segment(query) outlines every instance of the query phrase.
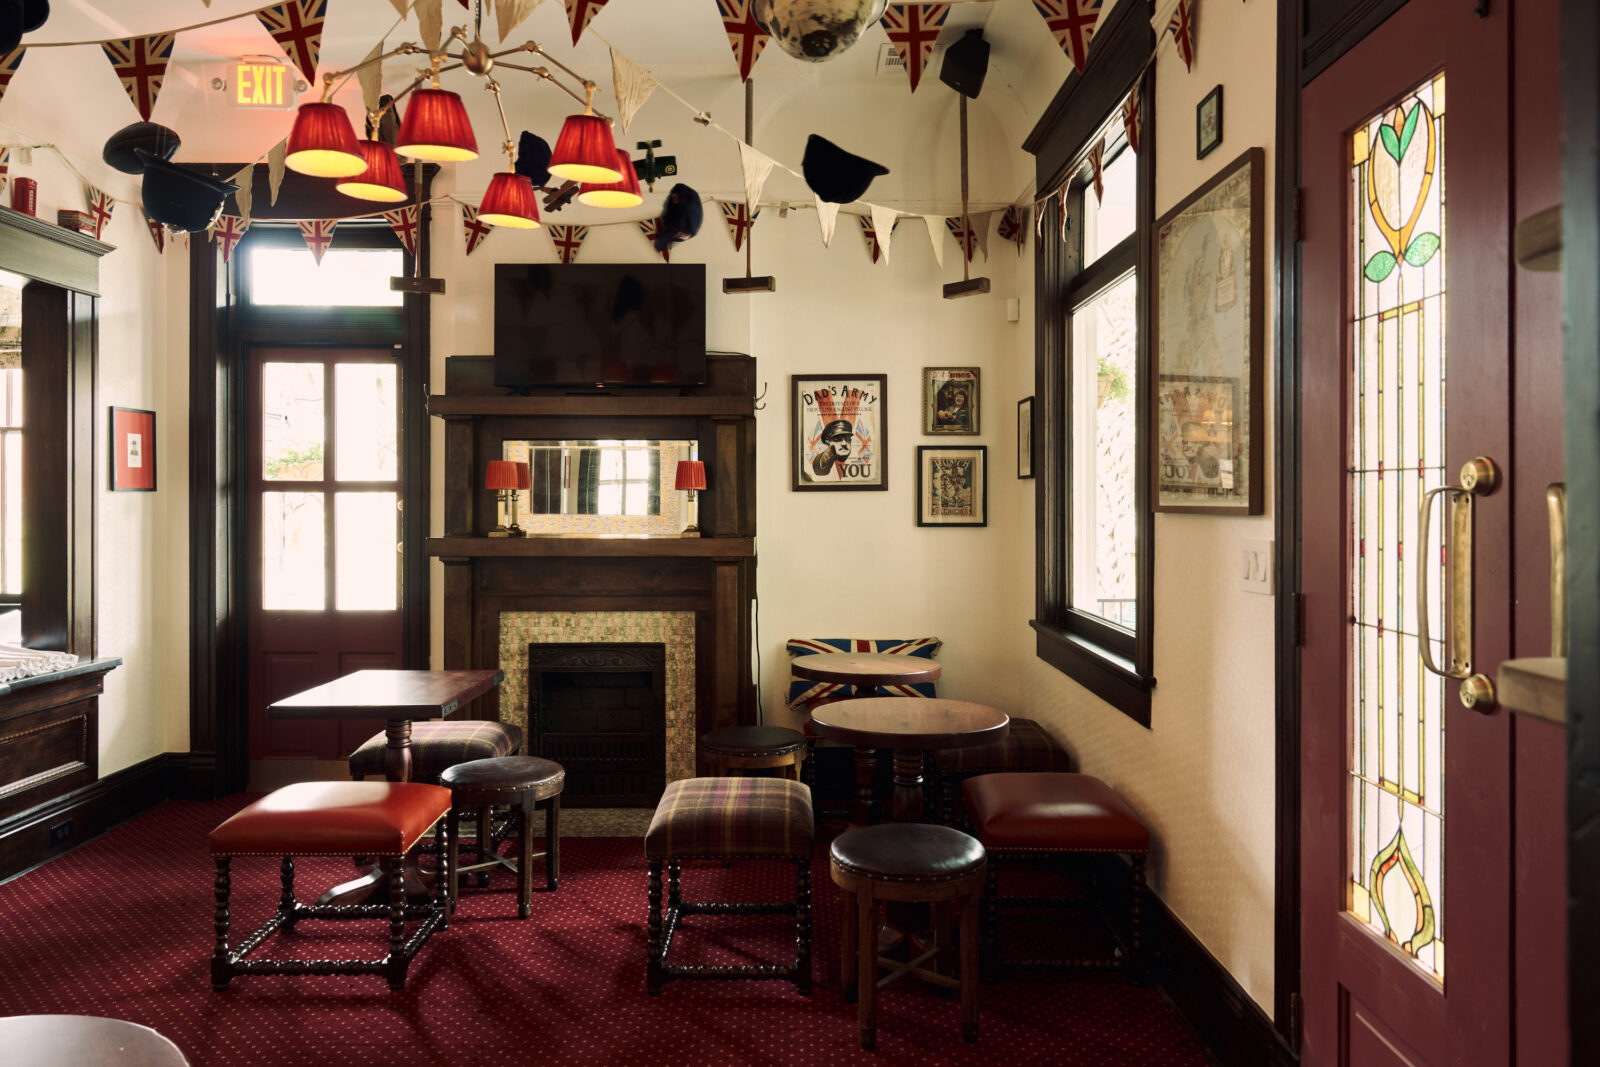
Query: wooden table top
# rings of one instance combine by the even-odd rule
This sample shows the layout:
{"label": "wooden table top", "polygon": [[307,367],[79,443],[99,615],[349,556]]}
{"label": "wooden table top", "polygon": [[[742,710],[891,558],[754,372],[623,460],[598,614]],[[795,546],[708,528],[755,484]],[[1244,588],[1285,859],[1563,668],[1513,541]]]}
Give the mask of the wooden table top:
{"label": "wooden table top", "polygon": [[858,686],[909,685],[937,681],[942,669],[937,661],[919,656],[838,652],[796,656],[791,665],[792,674],[804,679]]}
{"label": "wooden table top", "polygon": [[6,1049],[5,1062],[11,1067],[57,1067],[69,1064],[114,1064],[123,1067],[187,1067],[188,1061],[176,1044],[150,1027],[126,1021],[100,1017],[69,1015],[26,1015],[0,1018],[0,1046]]}
{"label": "wooden table top", "polygon": [[810,717],[818,735],[861,747],[903,749],[933,749],[982,745],[1004,739],[1009,729],[1009,716],[997,709],[965,701],[908,697],[877,697],[842,700],[815,708]]}
{"label": "wooden table top", "polygon": [[464,704],[491,690],[504,679],[502,670],[393,670],[372,669],[357,671],[275,702],[266,709],[271,718],[347,718],[428,719],[447,717]]}

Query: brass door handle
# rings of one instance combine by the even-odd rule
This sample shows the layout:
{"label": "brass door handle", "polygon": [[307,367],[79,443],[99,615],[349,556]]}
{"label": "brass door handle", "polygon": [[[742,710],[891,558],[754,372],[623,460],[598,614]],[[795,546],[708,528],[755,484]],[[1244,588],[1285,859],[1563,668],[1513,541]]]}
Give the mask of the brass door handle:
{"label": "brass door handle", "polygon": [[[1488,457],[1477,457],[1462,467],[1459,485],[1438,487],[1425,493],[1420,505],[1421,548],[1424,558],[1417,572],[1417,603],[1419,648],[1423,665],[1431,672],[1448,678],[1465,679],[1473,674],[1472,659],[1473,618],[1472,603],[1473,529],[1472,513],[1474,497],[1492,494],[1502,481],[1497,466]],[[1438,664],[1432,655],[1429,616],[1429,566],[1426,560],[1430,536],[1433,499],[1441,496],[1449,501],[1449,526],[1446,538],[1446,553],[1448,586],[1442,612],[1445,633],[1444,666]]]}

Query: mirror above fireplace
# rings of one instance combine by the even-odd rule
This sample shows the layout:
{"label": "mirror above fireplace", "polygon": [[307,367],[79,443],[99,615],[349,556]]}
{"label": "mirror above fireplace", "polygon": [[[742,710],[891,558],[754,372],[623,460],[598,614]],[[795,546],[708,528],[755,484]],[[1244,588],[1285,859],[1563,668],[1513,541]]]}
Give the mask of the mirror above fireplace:
{"label": "mirror above fireplace", "polygon": [[518,493],[518,521],[530,535],[645,536],[677,536],[683,527],[684,495],[673,488],[677,461],[694,457],[695,443],[688,440],[607,440],[504,440],[502,448],[503,459],[529,464],[531,487]]}

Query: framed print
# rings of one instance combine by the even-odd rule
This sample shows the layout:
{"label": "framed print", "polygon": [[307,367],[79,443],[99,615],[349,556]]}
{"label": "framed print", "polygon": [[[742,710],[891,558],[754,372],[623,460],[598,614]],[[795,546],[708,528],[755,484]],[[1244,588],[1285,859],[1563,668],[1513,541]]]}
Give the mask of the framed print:
{"label": "framed print", "polygon": [[917,446],[917,526],[987,526],[986,446]]}
{"label": "framed print", "polygon": [[1263,149],[1251,148],[1159,220],[1156,225],[1154,350],[1156,354],[1152,457],[1155,510],[1252,515],[1263,511],[1262,403],[1263,399],[1263,250],[1262,213]]}
{"label": "framed print", "polygon": [[1223,87],[1219,84],[1201,100],[1196,109],[1197,159],[1204,158],[1221,143],[1223,136]]}
{"label": "framed print", "polygon": [[933,435],[975,435],[979,433],[979,399],[980,371],[975,367],[923,367],[923,433]]}
{"label": "framed print", "polygon": [[112,407],[110,411],[110,490],[115,491],[156,491],[156,461],[155,412],[146,410]]}
{"label": "framed print", "polygon": [[1033,478],[1033,396],[1017,401],[1017,476],[1022,479]]}
{"label": "framed print", "polygon": [[791,375],[791,465],[794,490],[887,490],[885,374]]}

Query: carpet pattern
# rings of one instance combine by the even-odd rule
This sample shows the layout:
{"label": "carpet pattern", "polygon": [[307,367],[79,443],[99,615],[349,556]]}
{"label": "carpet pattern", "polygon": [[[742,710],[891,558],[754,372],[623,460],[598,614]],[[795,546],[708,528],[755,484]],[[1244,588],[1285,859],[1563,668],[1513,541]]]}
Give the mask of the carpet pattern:
{"label": "carpet pattern", "polygon": [[[838,983],[839,893],[828,877],[824,840],[813,865],[815,993],[803,998],[788,983],[673,981],[654,999],[645,994],[646,872],[640,838],[564,838],[561,889],[547,894],[537,867],[532,919],[516,920],[514,875],[497,871],[488,890],[466,890],[448,931],[435,934],[412,965],[406,990],[391,994],[380,976],[238,977],[227,994],[209,988],[213,901],[207,833],[251,798],[240,795],[215,802],[170,802],[38,869],[0,885],[0,1015],[58,1013],[109,1016],[148,1025],[174,1040],[194,1064],[666,1063],[671,1064],[1047,1064],[1080,1067],[1204,1065],[1211,1062],[1160,990],[1103,977],[1031,972],[980,988],[981,1041],[971,1047],[960,1040],[957,1002],[941,990],[900,981],[880,995],[877,1052],[858,1050],[855,1006],[844,1002]],[[780,917],[693,917],[680,928],[673,962],[749,963],[792,959],[794,929]],[[779,863],[686,866],[686,899],[780,899],[793,894],[793,866]],[[296,935],[271,937],[256,956],[313,958],[383,955],[385,923],[303,923]],[[272,914],[278,893],[276,860],[234,860],[232,910],[235,940]],[[348,860],[298,860],[297,896],[305,900],[352,872]]]}

